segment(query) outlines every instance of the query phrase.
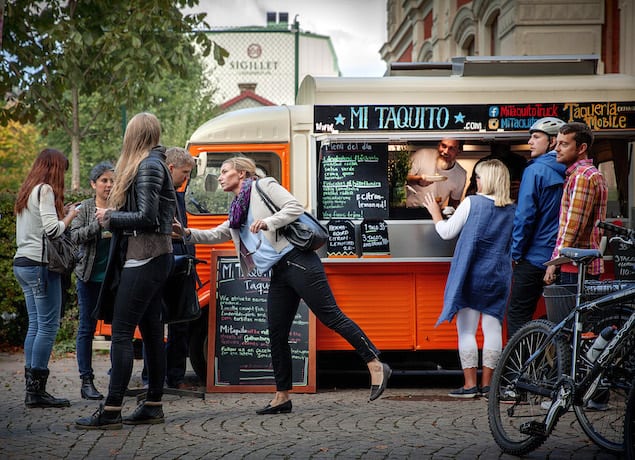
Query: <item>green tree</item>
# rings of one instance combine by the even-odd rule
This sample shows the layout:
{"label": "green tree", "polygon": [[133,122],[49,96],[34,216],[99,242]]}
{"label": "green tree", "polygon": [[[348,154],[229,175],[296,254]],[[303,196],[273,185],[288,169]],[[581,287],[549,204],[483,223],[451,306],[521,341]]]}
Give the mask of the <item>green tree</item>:
{"label": "green tree", "polygon": [[[0,88],[7,101],[0,111],[0,122],[5,125],[8,120],[36,120],[46,128],[63,130],[70,140],[72,164],[71,188],[78,191],[80,184],[80,143],[88,134],[97,121],[119,119],[120,107],[132,100],[145,100],[152,83],[161,80],[167,74],[187,75],[189,62],[197,50],[206,57],[215,46],[200,29],[209,27],[203,20],[205,14],[183,15],[180,8],[198,5],[198,0],[51,0],[45,2],[34,2],[30,0],[16,0],[5,4],[0,55]],[[228,53],[218,47],[213,53],[220,64]]]}
{"label": "green tree", "polygon": [[23,124],[11,121],[5,126],[0,126],[0,170],[4,171],[0,176],[0,191],[8,191],[17,192],[23,180],[31,167],[34,160],[38,153],[42,150],[43,146],[42,140],[38,130],[33,124]]}

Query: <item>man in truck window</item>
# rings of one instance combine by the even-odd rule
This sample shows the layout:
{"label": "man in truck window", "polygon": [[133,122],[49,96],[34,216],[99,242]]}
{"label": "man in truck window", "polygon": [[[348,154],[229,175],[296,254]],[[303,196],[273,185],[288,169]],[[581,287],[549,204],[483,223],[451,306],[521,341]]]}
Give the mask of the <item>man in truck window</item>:
{"label": "man in truck window", "polygon": [[446,203],[448,207],[456,208],[461,201],[465,187],[467,174],[464,168],[456,161],[457,156],[463,151],[463,141],[454,139],[444,138],[439,143],[436,150],[426,149],[420,149],[411,156],[412,164],[408,179],[406,207],[424,207],[423,198],[427,192],[433,193],[438,203],[442,206]]}
{"label": "man in truck window", "polygon": [[550,260],[555,243],[558,229],[558,219],[566,166],[557,162],[555,147],[558,130],[565,122],[555,117],[545,117],[536,121],[529,130],[530,161],[523,174],[519,189],[512,238],[512,249],[513,271],[511,296],[507,316],[507,337],[510,338],[519,328],[532,319],[539,299],[543,292],[543,279],[546,269],[544,263]]}

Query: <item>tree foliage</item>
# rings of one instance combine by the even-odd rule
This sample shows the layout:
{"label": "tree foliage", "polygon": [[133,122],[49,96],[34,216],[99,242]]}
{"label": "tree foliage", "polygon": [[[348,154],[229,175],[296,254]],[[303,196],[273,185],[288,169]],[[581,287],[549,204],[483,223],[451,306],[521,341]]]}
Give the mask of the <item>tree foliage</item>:
{"label": "tree foliage", "polygon": [[42,139],[36,127],[31,124],[22,124],[18,122],[11,121],[5,126],[0,126],[0,168],[3,172],[0,176],[0,191],[10,191],[17,192],[25,176],[26,176],[36,157],[43,147]]}
{"label": "tree foliage", "polygon": [[45,129],[61,129],[70,139],[72,158],[72,190],[78,190],[80,183],[80,141],[90,135],[93,125],[120,118],[121,107],[135,101],[147,99],[151,85],[169,75],[176,74],[184,78],[188,76],[189,64],[196,50],[207,56],[214,46],[204,33],[195,31],[210,27],[202,21],[205,14],[183,15],[180,8],[197,5],[199,0],[50,0],[46,2],[34,2],[30,0],[14,0],[5,5],[0,62],[1,75],[0,88],[7,101],[0,111],[0,122],[5,125],[8,120],[38,121]]}

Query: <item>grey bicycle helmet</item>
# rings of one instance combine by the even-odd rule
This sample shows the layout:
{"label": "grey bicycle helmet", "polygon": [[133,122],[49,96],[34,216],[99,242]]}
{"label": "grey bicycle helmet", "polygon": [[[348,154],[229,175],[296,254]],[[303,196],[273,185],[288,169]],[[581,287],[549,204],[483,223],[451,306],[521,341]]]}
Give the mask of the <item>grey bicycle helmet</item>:
{"label": "grey bicycle helmet", "polygon": [[556,136],[561,126],[565,124],[563,120],[553,117],[543,117],[545,118],[538,119],[531,127],[529,131],[530,134],[537,131],[542,132],[550,136]]}

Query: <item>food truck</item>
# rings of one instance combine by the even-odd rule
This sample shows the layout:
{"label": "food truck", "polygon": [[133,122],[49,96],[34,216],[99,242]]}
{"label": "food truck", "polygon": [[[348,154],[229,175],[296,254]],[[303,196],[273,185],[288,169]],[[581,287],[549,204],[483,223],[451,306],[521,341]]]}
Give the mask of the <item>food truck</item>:
{"label": "food truck", "polygon": [[[208,121],[193,132],[185,148],[197,159],[197,170],[186,187],[189,227],[210,228],[223,222],[232,197],[216,186],[221,164],[226,158],[239,154],[251,157],[264,174],[274,177],[331,231],[329,245],[319,250],[332,290],[341,309],[362,327],[394,368],[414,372],[434,372],[459,369],[455,324],[435,325],[442,307],[444,289],[455,242],[440,239],[425,208],[406,208],[402,189],[400,159],[422,149],[434,149],[443,137],[465,142],[457,160],[467,172],[468,184],[475,161],[489,154],[493,144],[503,144],[515,153],[529,159],[528,129],[537,119],[547,116],[588,123],[596,134],[592,155],[609,184],[609,217],[620,219],[627,225],[632,221],[635,167],[631,160],[635,135],[635,76],[597,73],[597,56],[572,56],[564,57],[482,58],[458,58],[445,65],[396,65],[389,76],[376,78],[305,77],[298,91],[296,105],[251,108],[229,112]],[[316,329],[317,369],[327,371],[332,363],[344,363],[352,353],[349,344],[318,322]],[[190,361],[199,376],[205,380],[208,345],[208,314],[191,331]],[[205,283],[200,292],[201,307],[214,311],[215,287],[210,281],[210,265],[198,265],[199,277]],[[232,242],[216,246],[198,245],[197,258],[209,261],[213,250],[233,250]]]}

